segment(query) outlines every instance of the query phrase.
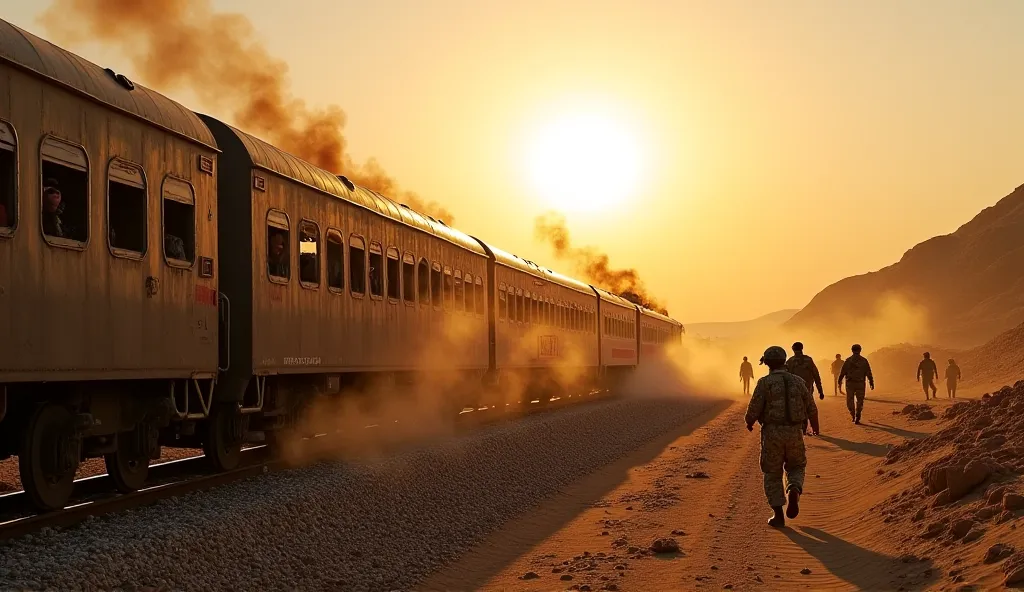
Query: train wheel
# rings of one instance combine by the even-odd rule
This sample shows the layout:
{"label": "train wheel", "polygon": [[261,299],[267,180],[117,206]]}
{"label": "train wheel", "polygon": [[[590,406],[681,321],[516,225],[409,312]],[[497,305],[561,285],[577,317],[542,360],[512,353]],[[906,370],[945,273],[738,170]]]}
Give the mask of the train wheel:
{"label": "train wheel", "polygon": [[34,506],[46,512],[63,508],[72,494],[74,477],[80,461],[80,441],[75,434],[74,415],[64,406],[48,403],[38,407],[29,420],[24,432],[19,458],[20,477],[25,491]]}
{"label": "train wheel", "polygon": [[240,462],[241,452],[241,447],[244,441],[244,435],[243,417],[237,403],[216,403],[211,409],[206,425],[206,432],[203,445],[204,453],[217,471],[227,471],[236,468]]}
{"label": "train wheel", "polygon": [[148,477],[149,459],[148,449],[144,445],[141,436],[144,432],[137,429],[132,431],[119,434],[116,452],[104,455],[105,463],[108,473],[113,480],[118,491],[125,493],[131,493],[143,487]]}

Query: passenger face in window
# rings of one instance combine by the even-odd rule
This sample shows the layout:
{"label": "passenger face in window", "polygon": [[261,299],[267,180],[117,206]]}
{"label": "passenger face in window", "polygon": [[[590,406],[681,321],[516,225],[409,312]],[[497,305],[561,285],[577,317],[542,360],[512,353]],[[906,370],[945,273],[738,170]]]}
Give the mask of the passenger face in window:
{"label": "passenger face in window", "polygon": [[43,197],[43,230],[46,235],[54,237],[65,237],[64,225],[60,217],[63,210],[62,197],[57,185],[57,181],[53,179],[48,179],[44,182]]}

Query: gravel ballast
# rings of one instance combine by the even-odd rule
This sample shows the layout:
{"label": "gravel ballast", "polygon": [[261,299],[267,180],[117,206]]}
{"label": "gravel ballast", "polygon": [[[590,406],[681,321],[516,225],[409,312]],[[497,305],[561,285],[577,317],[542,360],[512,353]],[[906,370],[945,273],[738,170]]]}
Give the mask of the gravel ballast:
{"label": "gravel ballast", "polygon": [[528,510],[560,488],[672,430],[708,409],[712,403],[704,400],[619,399],[600,402],[534,416],[370,462],[332,462],[264,475],[217,489],[161,501],[155,505],[95,519],[71,530],[42,532],[0,545],[0,588],[107,589],[149,586],[179,589],[291,590],[300,589],[390,590],[409,589],[508,520]]}

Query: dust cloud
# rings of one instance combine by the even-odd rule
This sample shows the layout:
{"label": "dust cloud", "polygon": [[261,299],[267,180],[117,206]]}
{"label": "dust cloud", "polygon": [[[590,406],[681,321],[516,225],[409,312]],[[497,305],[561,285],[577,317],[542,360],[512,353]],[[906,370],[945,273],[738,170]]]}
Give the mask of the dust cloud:
{"label": "dust cloud", "polygon": [[348,155],[345,134],[346,114],[337,104],[315,109],[291,94],[287,82],[288,64],[270,55],[245,15],[215,11],[207,0],[56,0],[38,19],[54,38],[67,45],[96,41],[114,45],[129,58],[140,77],[155,88],[189,88],[209,109],[230,111],[235,125],[332,173],[346,175],[355,183],[402,202],[419,211],[450,224],[455,220],[448,210],[409,191],[402,191],[374,158],[360,166]]}
{"label": "dust cloud", "polygon": [[631,268],[623,269],[616,269],[610,266],[609,256],[594,247],[576,247],[572,245],[564,217],[554,212],[550,212],[535,219],[535,236],[552,247],[557,258],[568,261],[574,265],[578,273],[597,286],[651,310],[668,315],[666,308],[651,296],[636,270]]}

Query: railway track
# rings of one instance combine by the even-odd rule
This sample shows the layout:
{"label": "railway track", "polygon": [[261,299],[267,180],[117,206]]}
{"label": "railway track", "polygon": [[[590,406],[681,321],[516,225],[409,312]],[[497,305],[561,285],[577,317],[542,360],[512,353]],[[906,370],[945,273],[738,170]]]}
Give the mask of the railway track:
{"label": "railway track", "polygon": [[[63,509],[39,514],[32,509],[26,494],[22,491],[0,495],[0,541],[10,540],[48,528],[65,528],[74,526],[90,518],[152,504],[164,499],[222,486],[273,471],[296,468],[321,461],[336,459],[339,441],[329,435],[320,434],[303,442],[302,464],[298,465],[282,459],[271,458],[267,446],[257,445],[242,450],[241,466],[231,471],[214,473],[203,455],[158,464],[150,467],[150,476],[145,488],[126,494],[117,493],[112,478],[105,474],[83,478],[75,481],[71,503]],[[526,406],[464,410],[453,419],[451,435],[457,435],[505,421],[514,421],[530,415],[553,412],[571,405],[583,405],[616,396],[605,392],[593,391],[585,394],[554,398],[546,406],[533,402]],[[396,452],[405,447],[422,443],[422,438],[391,438],[390,419],[382,417],[380,422],[364,426],[365,433],[357,439],[377,451]]]}

